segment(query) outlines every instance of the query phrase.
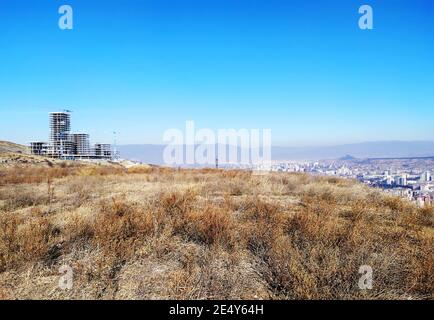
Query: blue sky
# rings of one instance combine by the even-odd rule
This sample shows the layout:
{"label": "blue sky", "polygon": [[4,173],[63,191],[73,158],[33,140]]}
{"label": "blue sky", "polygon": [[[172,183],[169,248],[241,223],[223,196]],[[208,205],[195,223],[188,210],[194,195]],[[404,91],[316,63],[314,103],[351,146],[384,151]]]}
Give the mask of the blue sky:
{"label": "blue sky", "polygon": [[[47,140],[48,112],[67,108],[73,110],[73,130],[90,132],[93,141],[110,142],[114,130],[119,132],[118,143],[161,143],[164,131],[170,128],[184,129],[186,120],[194,120],[197,128],[259,128],[272,128],[274,145],[325,145],[378,140],[434,140],[434,2],[429,0],[339,0],[280,0],[171,0],[122,0],[117,1],[81,0],[58,1],[52,0],[0,0],[0,139],[23,143],[38,139]],[[58,28],[58,7],[65,3],[74,8],[74,30],[63,31]],[[374,30],[358,29],[358,8],[364,4],[372,5],[374,12]]]}

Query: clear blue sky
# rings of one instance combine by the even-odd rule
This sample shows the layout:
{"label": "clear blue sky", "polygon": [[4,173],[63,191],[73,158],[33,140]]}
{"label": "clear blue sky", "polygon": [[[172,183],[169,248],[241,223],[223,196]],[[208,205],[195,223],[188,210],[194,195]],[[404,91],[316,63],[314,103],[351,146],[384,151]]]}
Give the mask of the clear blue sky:
{"label": "clear blue sky", "polygon": [[[434,1],[428,0],[333,0],[185,0],[181,1],[153,0],[70,0],[66,1],[46,0],[0,0],[0,139],[24,143],[37,139],[48,140],[48,112],[69,108],[73,110],[73,130],[90,132],[93,141],[111,142],[113,129],[119,132],[119,143],[161,143],[163,132],[170,128],[183,128],[186,120],[194,120],[198,128],[271,128],[275,145],[318,145],[381,140],[434,140]],[[74,30],[64,32],[58,28],[58,7],[67,3],[74,8]],[[374,9],[374,30],[368,31],[358,29],[358,7],[369,3]]]}

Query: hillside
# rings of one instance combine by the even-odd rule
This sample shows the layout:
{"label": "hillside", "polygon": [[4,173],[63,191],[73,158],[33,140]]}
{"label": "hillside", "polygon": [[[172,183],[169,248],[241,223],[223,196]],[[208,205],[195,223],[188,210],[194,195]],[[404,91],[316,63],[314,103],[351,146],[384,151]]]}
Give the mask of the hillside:
{"label": "hillside", "polygon": [[[30,154],[29,148],[25,146],[5,141],[0,141],[0,169],[2,168],[20,166],[20,167],[27,166],[38,166],[33,168],[35,169],[39,167],[54,167],[58,166],[63,167],[74,167],[78,166],[89,165],[89,162],[77,160],[72,162],[70,161],[55,159],[41,156]],[[138,165],[138,164],[128,160],[123,160],[125,161],[115,163],[108,161],[98,161],[99,165],[106,165],[116,167],[133,167]],[[146,164],[142,164],[141,167],[146,167]]]}
{"label": "hillside", "polygon": [[0,154],[9,153],[25,154],[29,154],[30,152],[29,148],[26,146],[10,142],[4,141],[0,141]]}
{"label": "hillside", "polygon": [[4,141],[0,141],[0,168],[11,167],[18,165],[29,165],[46,166],[61,165],[64,161],[57,160],[35,155],[30,154],[30,151],[28,147],[22,145]]}
{"label": "hillside", "polygon": [[[402,200],[381,194],[354,181],[280,173],[258,176],[245,171],[198,170],[176,170],[140,167],[125,168],[110,166],[60,166],[54,167],[29,166],[0,168],[0,298],[7,299],[356,299],[433,299],[433,208],[419,209]],[[372,266],[374,282],[371,291],[358,288],[360,266]],[[72,271],[73,286],[68,290],[59,287],[60,267]]]}
{"label": "hillside", "polygon": [[53,159],[49,159],[42,157],[30,154],[30,151],[28,147],[18,144],[10,142],[4,141],[0,141],[0,168],[14,166],[18,164],[23,165],[45,165],[50,166],[54,164],[59,163],[59,161]]}

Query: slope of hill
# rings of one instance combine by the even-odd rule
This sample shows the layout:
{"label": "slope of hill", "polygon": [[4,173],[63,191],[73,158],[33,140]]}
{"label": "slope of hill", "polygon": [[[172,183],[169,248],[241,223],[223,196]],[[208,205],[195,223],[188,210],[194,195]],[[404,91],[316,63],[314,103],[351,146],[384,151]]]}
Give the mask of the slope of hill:
{"label": "slope of hill", "polygon": [[0,168],[14,166],[18,164],[25,165],[47,165],[49,166],[59,162],[59,161],[53,159],[49,159],[42,157],[30,154],[30,151],[28,147],[18,144],[10,142],[4,141],[0,141]]}
{"label": "slope of hill", "polygon": [[[0,168],[19,166],[46,166],[51,167],[55,166],[70,167],[85,166],[91,164],[87,161],[78,160],[76,161],[71,161],[55,159],[31,154],[29,148],[25,146],[5,141],[0,141]],[[149,166],[146,164],[140,164],[127,160],[121,162],[103,161],[94,162],[94,164],[116,167],[123,167],[127,168],[134,167],[141,167],[143,168]]]}
{"label": "slope of hill", "polygon": [[[309,176],[300,174],[274,173],[264,176],[258,176],[246,171],[194,170],[172,170],[167,168],[91,166],[42,168],[38,165],[21,168],[10,167],[0,172],[0,299],[229,299],[433,299],[433,207],[420,209],[405,201],[388,196],[353,181]],[[371,266],[374,278],[373,287],[370,291],[359,288],[360,266]],[[59,270],[71,270],[73,282],[69,291],[59,287]]]}
{"label": "slope of hill", "polygon": [[12,153],[25,154],[29,154],[30,152],[29,148],[26,146],[10,142],[4,141],[0,141],[0,154],[5,153]]}
{"label": "slope of hill", "polygon": [[50,166],[63,163],[62,161],[39,156],[30,154],[30,151],[28,147],[18,144],[10,142],[4,141],[0,141],[0,168],[4,167],[8,167],[18,165],[39,165]]}

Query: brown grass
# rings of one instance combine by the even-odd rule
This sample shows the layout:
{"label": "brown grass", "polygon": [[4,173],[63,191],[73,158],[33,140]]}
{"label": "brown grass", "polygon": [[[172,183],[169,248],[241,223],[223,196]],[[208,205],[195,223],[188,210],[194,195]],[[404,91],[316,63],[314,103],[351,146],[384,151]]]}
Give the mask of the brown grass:
{"label": "brown grass", "polygon": [[[384,195],[352,181],[333,178],[316,178],[305,175],[276,173],[265,176],[255,176],[243,171],[199,170],[173,170],[161,168],[140,167],[127,169],[108,166],[58,166],[46,168],[28,166],[8,168],[0,173],[0,299],[161,299],[433,299],[433,207],[418,208],[403,200]],[[59,266],[67,264],[75,270],[73,290],[65,291],[57,287]],[[373,290],[360,290],[357,285],[360,275],[358,271],[361,264],[373,267]]]}

